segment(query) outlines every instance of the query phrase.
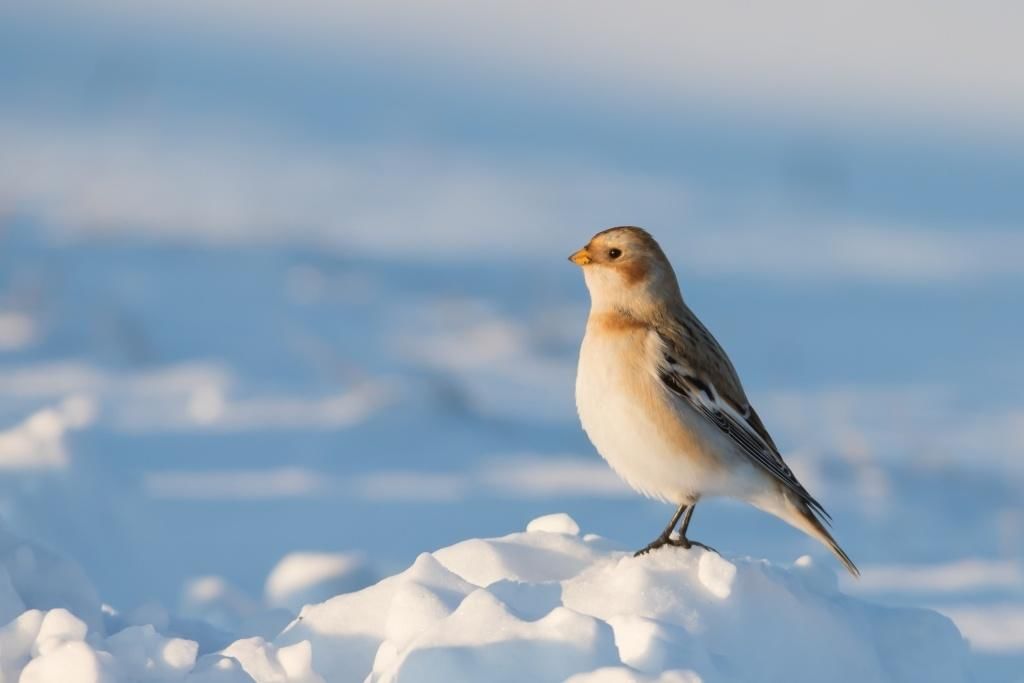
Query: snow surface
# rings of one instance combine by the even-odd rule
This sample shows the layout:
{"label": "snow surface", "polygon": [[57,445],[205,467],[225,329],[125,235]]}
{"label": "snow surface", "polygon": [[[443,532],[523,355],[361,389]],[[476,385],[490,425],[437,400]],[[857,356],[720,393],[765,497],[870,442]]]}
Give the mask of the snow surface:
{"label": "snow surface", "polygon": [[[104,623],[88,624],[64,607],[34,608],[39,602],[74,603],[91,615],[101,608],[92,594],[45,594],[57,586],[45,576],[1,582],[0,611],[16,615],[0,631],[0,683],[132,683],[136,682],[271,683],[506,681],[671,682],[756,681],[927,681],[934,683],[968,681],[968,646],[950,619],[930,610],[876,605],[841,593],[834,570],[802,556],[789,568],[747,558],[728,558],[700,549],[667,548],[638,558],[598,535],[581,535],[577,522],[561,513],[532,520],[525,531],[491,539],[471,539],[418,557],[410,567],[367,588],[308,605],[276,637],[244,637],[200,658],[198,641],[163,634],[152,624],[126,626],[108,635]],[[310,565],[309,578],[347,572],[352,563],[319,556]],[[293,586],[301,563],[293,557],[274,570],[269,585]]]}
{"label": "snow surface", "polygon": [[[231,2],[84,3],[52,0],[0,4],[0,513],[0,620],[64,608],[87,625],[87,647],[120,659],[105,639],[136,626],[199,645],[192,677],[249,679],[239,661],[285,676],[303,670],[303,652],[277,640],[303,604],[367,586],[408,566],[423,552],[508,532],[549,511],[564,510],[583,528],[636,548],[661,530],[672,510],[636,496],[601,461],[578,426],[571,391],[587,303],[585,287],[564,257],[599,227],[628,222],[651,228],[673,260],[690,303],[729,352],[756,407],[791,466],[834,516],[837,536],[864,572],[861,582],[838,579],[846,595],[883,604],[931,608],[951,618],[971,644],[971,675],[986,683],[1022,683],[1024,648],[1024,319],[1019,312],[1024,282],[1024,138],[960,114],[1024,92],[1001,83],[1021,46],[1005,7],[955,9],[922,23],[919,8],[823,20],[814,40],[843,58],[814,60],[785,34],[748,21],[755,40],[725,40],[699,26],[732,22],[714,3],[670,11],[695,16],[699,41],[679,41],[676,23],[629,8],[550,12],[539,23],[518,4],[451,5],[412,13],[311,0],[292,6]],[[695,566],[702,589],[735,601],[747,554],[793,571],[824,553],[814,541],[752,508],[709,499],[697,510],[692,533],[725,553],[736,578],[712,556]],[[941,60],[903,61],[929,78],[894,80],[880,56],[929,41],[934,54],[945,53],[953,25],[960,45],[985,45],[952,70]],[[830,98],[815,88],[779,88],[780,58],[811,68],[788,76],[829,83]],[[843,50],[865,22],[882,27],[889,50]],[[790,2],[764,9],[780,27],[803,25],[812,2]],[[502,560],[490,551],[459,570],[482,581],[503,576]],[[104,676],[110,662],[72,642],[61,657]],[[694,46],[715,58],[679,80],[678,55]],[[628,14],[646,49],[638,51],[615,18]],[[569,534],[568,520],[551,517],[531,530]],[[988,95],[964,97],[963,83],[982,84]],[[633,678],[611,664],[602,676]],[[137,653],[151,637],[134,630]],[[236,659],[215,655],[235,643]]]}
{"label": "snow surface", "polygon": [[[65,608],[103,637],[137,625],[199,644],[196,666],[211,676],[232,675],[231,664],[203,659],[241,640],[239,659],[302,670],[301,662],[269,649],[303,605],[364,587],[407,566],[423,551],[515,528],[553,508],[572,514],[534,519],[530,531],[572,534],[580,527],[638,547],[662,528],[671,510],[635,496],[596,455],[579,428],[572,406],[572,372],[585,312],[585,290],[564,262],[533,268],[382,263],[292,250],[180,248],[140,243],[62,245],[18,225],[1,237],[0,304],[31,316],[36,335],[0,363],[0,566],[0,619],[11,620],[26,610]],[[1010,372],[1019,351],[1004,289],[983,290],[995,303],[982,324],[1008,326],[983,340],[992,368],[952,363],[965,339],[941,334],[951,313],[949,302],[929,292],[896,293],[840,306],[868,306],[873,323],[930,338],[910,363],[893,360],[894,337],[862,339],[862,344],[889,341],[866,353],[841,343],[857,333],[833,303],[843,290],[701,283],[697,278],[689,289],[750,379],[751,393],[793,466],[836,518],[836,534],[865,571],[861,582],[839,581],[849,595],[894,605],[930,607],[952,618],[971,644],[971,668],[978,681],[1018,681],[1024,659],[1024,519],[1019,396],[993,394],[985,377]],[[823,556],[815,542],[751,508],[708,500],[694,518],[694,534],[730,557],[749,554],[786,567],[801,555]],[[502,564],[489,550],[458,572],[483,586],[503,576]],[[695,569],[713,595],[734,590],[710,557]],[[798,358],[773,353],[791,342],[787,328],[807,332]],[[742,333],[765,310],[774,318],[756,339]],[[846,365],[868,374],[855,386],[843,379]],[[805,309],[818,311],[818,324],[806,326]],[[956,380],[945,388],[931,384],[937,375]],[[103,657],[84,666],[104,672]]]}
{"label": "snow surface", "polygon": [[265,599],[268,605],[298,611],[306,604],[322,601],[332,596],[361,588],[374,582],[373,573],[364,557],[353,554],[317,552],[298,552],[288,554],[277,563],[267,578],[265,588]]}

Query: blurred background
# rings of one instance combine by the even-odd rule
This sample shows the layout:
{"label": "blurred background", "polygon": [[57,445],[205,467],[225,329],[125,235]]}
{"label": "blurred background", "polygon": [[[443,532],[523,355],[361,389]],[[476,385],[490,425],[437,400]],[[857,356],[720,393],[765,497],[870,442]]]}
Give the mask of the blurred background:
{"label": "blurred background", "polygon": [[[79,561],[105,601],[122,610],[154,604],[228,627],[243,605],[296,607],[265,581],[280,558],[342,563],[346,579],[315,599],[369,582],[446,543],[518,531],[538,513],[569,511],[584,529],[638,548],[658,533],[672,511],[627,491],[594,453],[574,418],[573,373],[588,303],[581,276],[564,258],[600,228],[639,224],[656,234],[676,266],[688,301],[730,352],[751,397],[789,462],[836,518],[836,535],[865,573],[843,589],[886,603],[931,606],[952,617],[971,641],[980,680],[1010,680],[1024,668],[1024,256],[1024,5],[1008,2],[715,3],[642,5],[606,2],[430,3],[35,0],[0,4],[0,514],[5,524]],[[821,548],[784,524],[743,506],[715,501],[696,513],[692,534],[725,552],[787,563]]]}

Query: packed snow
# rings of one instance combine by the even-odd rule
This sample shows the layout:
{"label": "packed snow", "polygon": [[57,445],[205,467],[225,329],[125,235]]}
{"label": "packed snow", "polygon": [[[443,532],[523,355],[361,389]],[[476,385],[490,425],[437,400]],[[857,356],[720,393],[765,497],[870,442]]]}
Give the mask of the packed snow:
{"label": "packed snow", "polygon": [[[140,682],[264,683],[514,681],[632,682],[799,681],[955,682],[968,680],[968,644],[948,618],[927,609],[879,606],[841,593],[834,569],[803,556],[787,567],[748,558],[727,557],[701,549],[664,548],[639,558],[598,534],[582,534],[576,521],[562,513],[531,520],[525,531],[488,539],[471,539],[419,556],[409,568],[366,588],[304,606],[279,633],[242,638],[201,656],[202,643],[165,632],[175,629],[161,613],[151,614],[159,624],[121,625],[109,607],[104,622],[96,618],[103,608],[88,584],[66,560],[35,560],[37,548],[5,532],[3,569],[0,573],[0,614],[10,621],[0,630],[0,682],[41,683],[131,683]],[[267,581],[275,601],[299,594],[294,589],[349,575],[360,565],[348,557],[287,557]],[[52,571],[77,579],[77,590],[60,590]]]}

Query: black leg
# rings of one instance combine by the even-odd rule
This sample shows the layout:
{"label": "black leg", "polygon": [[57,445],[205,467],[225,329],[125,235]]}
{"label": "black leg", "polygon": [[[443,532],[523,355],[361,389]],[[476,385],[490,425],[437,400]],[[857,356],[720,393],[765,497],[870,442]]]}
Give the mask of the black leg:
{"label": "black leg", "polygon": [[675,512],[668,525],[663,531],[661,535],[642,549],[634,553],[635,557],[645,554],[671,542],[671,534],[680,518],[686,513],[688,519],[691,514],[692,506],[683,503]]}
{"label": "black leg", "polygon": [[694,511],[695,504],[688,506],[679,528],[679,537],[682,539],[686,538],[686,533]]}
{"label": "black leg", "polygon": [[[688,549],[695,546],[717,553],[714,549],[702,543],[688,539],[686,534],[696,503],[679,505],[670,522],[659,537],[643,548],[634,553],[634,557],[642,555],[666,545],[670,545]],[[679,519],[683,518],[680,526],[678,539],[672,539],[671,535]]]}
{"label": "black leg", "polygon": [[696,503],[687,507],[680,526],[679,533],[679,538],[669,541],[670,544],[688,549],[694,546],[700,547],[713,552],[718,553],[715,549],[702,543],[688,539],[686,534]]}

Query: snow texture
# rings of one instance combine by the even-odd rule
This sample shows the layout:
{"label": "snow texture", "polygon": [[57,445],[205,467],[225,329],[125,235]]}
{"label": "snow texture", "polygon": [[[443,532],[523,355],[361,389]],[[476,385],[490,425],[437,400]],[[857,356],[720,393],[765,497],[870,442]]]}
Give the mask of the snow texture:
{"label": "snow texture", "polygon": [[[65,608],[29,609],[50,592],[50,602],[68,601],[69,594],[43,576],[37,584],[20,574],[18,582],[6,581],[0,608],[6,615],[22,612],[0,630],[0,683],[173,683],[315,683],[358,681],[389,683],[564,681],[591,683],[690,683],[721,681],[929,681],[935,683],[967,681],[968,646],[950,619],[928,609],[883,607],[841,594],[833,569],[817,565],[806,555],[787,568],[748,558],[726,558],[706,550],[667,548],[638,558],[593,533],[581,536],[577,522],[562,513],[532,520],[525,531],[491,539],[471,539],[418,557],[411,567],[370,587],[307,606],[276,638],[247,637],[200,658],[198,642],[165,634],[152,624],[129,625],[108,636],[102,623],[89,624]],[[293,558],[276,567],[267,585],[303,586],[300,562]],[[305,577],[322,578],[352,564],[320,556]],[[149,607],[121,619],[153,618],[165,630],[174,626],[161,610]],[[88,615],[100,611],[96,603],[85,606]]]}
{"label": "snow texture", "polygon": [[949,619],[925,610],[876,606],[839,593],[834,572],[803,557],[789,569],[750,559],[727,559],[703,550],[666,549],[637,559],[598,536],[579,537],[577,524],[565,515],[536,519],[526,532],[489,540],[473,539],[419,557],[410,568],[369,588],[306,607],[275,642],[281,646],[311,643],[314,669],[327,680],[409,681],[422,682],[462,680],[517,681],[708,681],[750,680],[773,681],[965,681],[967,647]]}

